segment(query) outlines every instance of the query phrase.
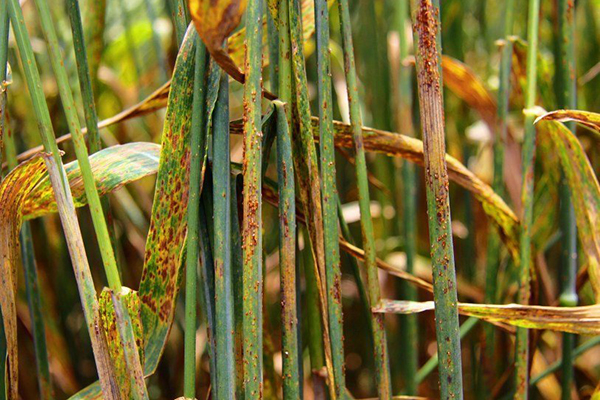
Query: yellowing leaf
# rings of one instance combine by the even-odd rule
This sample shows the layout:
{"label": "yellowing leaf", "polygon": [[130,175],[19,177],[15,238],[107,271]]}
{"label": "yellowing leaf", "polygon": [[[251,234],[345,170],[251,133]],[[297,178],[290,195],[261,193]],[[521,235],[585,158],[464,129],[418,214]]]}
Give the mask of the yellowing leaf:
{"label": "yellowing leaf", "polygon": [[243,74],[224,48],[223,44],[228,37],[239,24],[246,8],[247,0],[189,0],[189,10],[195,26],[207,49],[218,64],[231,76],[238,81],[243,82],[244,78]]}
{"label": "yellowing leaf", "polygon": [[549,112],[541,116],[536,119],[536,123],[541,120],[552,121],[550,120],[564,122],[570,121],[574,121],[586,126],[600,133],[600,114],[586,111],[574,110],[557,110],[555,111]]}
{"label": "yellowing leaf", "polygon": [[36,157],[18,166],[4,179],[0,185],[0,271],[2,278],[0,282],[0,303],[7,345],[8,365],[8,396],[12,399],[18,399],[18,362],[17,339],[17,320],[15,299],[16,291],[16,267],[19,251],[19,236],[22,220],[20,216],[23,201],[42,177],[44,169],[43,159]]}
{"label": "yellowing leaf", "polygon": [[575,213],[580,242],[588,260],[588,268],[591,282],[597,301],[600,301],[600,216],[598,212],[600,208],[600,186],[593,169],[577,137],[565,126],[561,122],[542,120],[538,119],[538,130],[541,140],[549,140],[553,145],[557,153],[569,187]]}
{"label": "yellowing leaf", "polygon": [[[140,179],[145,176],[156,173],[160,148],[157,144],[140,142],[114,146],[102,150],[90,156],[90,162],[98,191],[102,195],[113,191],[130,182]],[[44,172],[43,178],[27,198],[23,200],[22,214],[25,220],[33,219],[51,212],[56,212],[56,204],[53,192],[47,173]],[[77,208],[87,204],[81,173],[78,162],[74,161],[65,165],[65,170],[69,181],[74,202]]]}
{"label": "yellowing leaf", "polygon": [[[463,315],[472,316],[491,322],[502,323],[530,329],[542,329],[586,335],[600,335],[600,305],[573,307],[532,306],[515,304],[500,305],[486,304],[458,303],[459,313]],[[386,300],[382,300],[372,311],[383,313],[408,314],[434,310],[434,301],[421,302]]]}

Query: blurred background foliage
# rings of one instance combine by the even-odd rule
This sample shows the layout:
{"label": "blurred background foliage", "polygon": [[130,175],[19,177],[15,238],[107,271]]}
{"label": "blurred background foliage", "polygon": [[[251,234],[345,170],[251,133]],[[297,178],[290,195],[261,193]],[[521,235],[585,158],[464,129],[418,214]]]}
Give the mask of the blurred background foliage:
{"label": "blurred background foliage", "polygon": [[[101,121],[141,101],[171,77],[177,52],[170,0],[80,0],[97,110]],[[63,398],[96,380],[96,370],[76,286],[58,216],[54,214],[31,221],[54,389],[58,398]],[[389,55],[395,23],[395,0],[350,1],[362,113],[366,126],[395,132],[390,61]],[[466,63],[495,99],[499,83],[500,52],[496,41],[503,36],[504,1],[444,0],[441,5],[443,54]],[[117,256],[124,286],[137,287],[143,264],[145,240],[149,225],[155,176],[149,176],[109,194],[114,220]],[[474,201],[466,190],[451,184],[452,223],[458,279],[472,290],[472,298],[482,300],[485,277],[486,249],[490,227],[479,202]],[[399,163],[384,155],[368,156],[369,169],[380,184],[371,186],[378,256],[392,264],[405,265],[399,172]],[[451,90],[445,90],[447,152],[491,185],[493,173],[493,136],[477,112]],[[347,388],[358,398],[374,395],[373,356],[365,340],[372,334],[359,299],[359,290],[350,271],[350,257],[342,252],[344,329]],[[536,243],[539,274],[535,283],[539,304],[554,305],[558,297],[557,201],[556,177],[550,172],[536,175]],[[600,0],[578,0],[575,13],[578,109],[599,111]],[[265,279],[265,356],[276,374],[281,375],[280,328],[277,210],[265,205],[263,214]],[[8,104],[8,128],[20,152],[40,144],[14,40],[11,34],[8,59],[13,71]],[[174,323],[157,372],[147,380],[150,398],[166,398],[182,391],[183,349],[183,296],[179,296]],[[33,1],[22,0],[23,10],[57,135],[69,132]],[[558,108],[553,86],[556,1],[542,1],[540,23],[539,104],[549,111]],[[103,146],[140,141],[160,143],[165,110],[159,111],[100,130]],[[20,276],[18,300],[21,397],[31,399],[39,397],[34,365],[35,359],[22,275]],[[331,7],[331,48],[335,120],[349,121],[337,7]],[[360,234],[354,167],[346,154],[336,153],[339,198],[352,234],[358,241]],[[64,0],[49,0],[76,103],[82,104],[71,34]],[[483,394],[480,359],[482,322],[469,331],[462,343],[465,392]],[[417,167],[417,256],[414,274],[428,280],[431,275],[423,171]],[[576,361],[576,384],[583,399],[600,378],[600,348],[593,348]],[[539,338],[533,369],[539,373],[560,356],[560,333],[542,331]],[[87,208],[78,211],[94,279],[99,289],[105,279]],[[419,365],[423,365],[436,351],[433,313],[418,314]],[[503,251],[498,275],[499,303],[514,302],[518,279],[507,252]],[[401,388],[403,355],[399,353],[399,317],[386,316],[394,388]],[[205,396],[210,385],[206,330],[198,329],[198,399]],[[523,98],[517,78],[513,76],[509,122],[517,141],[522,135]],[[316,59],[314,37],[304,47],[312,114],[317,116]],[[577,133],[597,174],[600,167],[597,134],[578,125]],[[492,396],[500,398],[510,392],[505,379],[510,372],[511,353],[498,353],[499,375]],[[552,375],[536,385],[531,398],[559,398],[560,388],[556,375]],[[517,1],[513,34],[524,39],[526,35],[527,2]],[[242,85],[232,81],[230,92],[231,120],[242,117]],[[421,382],[419,394],[434,398],[439,396],[436,371]],[[381,272],[383,298],[399,298],[396,279]],[[300,259],[306,266],[312,261],[306,244],[306,232],[301,229]],[[242,140],[234,136],[231,143],[232,161],[242,160]],[[544,163],[557,161],[540,146],[537,167],[549,172]],[[594,303],[588,284],[580,288],[580,304]],[[62,145],[65,160],[75,159],[70,141]],[[499,330],[498,337],[501,348],[509,349],[509,335]],[[519,210],[519,199],[509,193],[504,197],[514,210]],[[276,180],[276,170],[273,162],[266,175]],[[430,293],[418,291],[419,300],[431,300]],[[269,86],[268,68],[264,68],[264,83]],[[507,165],[519,161],[507,158]],[[280,386],[280,377],[272,382]],[[417,107],[413,117],[418,121]]]}

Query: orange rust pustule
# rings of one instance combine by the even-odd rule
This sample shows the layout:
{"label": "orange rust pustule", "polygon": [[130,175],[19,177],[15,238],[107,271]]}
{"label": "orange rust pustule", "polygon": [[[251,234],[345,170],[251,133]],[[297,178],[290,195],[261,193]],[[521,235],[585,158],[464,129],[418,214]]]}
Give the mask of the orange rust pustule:
{"label": "orange rust pustule", "polygon": [[433,7],[431,1],[421,1],[416,18],[417,22],[414,26],[414,32],[419,35],[418,46],[418,50],[420,57],[424,60],[423,64],[423,68],[419,73],[420,77],[428,86],[432,86],[439,90],[439,66],[438,55],[436,49],[436,38],[439,28],[439,24],[437,19],[438,9]]}

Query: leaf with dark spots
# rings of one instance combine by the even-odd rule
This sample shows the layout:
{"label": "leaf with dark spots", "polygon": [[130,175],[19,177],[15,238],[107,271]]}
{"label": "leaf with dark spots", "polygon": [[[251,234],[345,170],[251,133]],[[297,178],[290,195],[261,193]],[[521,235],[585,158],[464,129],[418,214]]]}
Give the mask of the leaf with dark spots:
{"label": "leaf with dark spots", "polygon": [[556,110],[545,114],[538,117],[535,122],[536,123],[543,120],[548,121],[557,121],[561,122],[574,121],[594,130],[595,132],[600,133],[600,114],[586,111],[576,110]]}
{"label": "leaf with dark spots", "polygon": [[[130,182],[138,180],[148,175],[156,173],[160,148],[158,144],[140,142],[114,146],[100,151],[90,156],[90,162],[98,191],[100,195],[104,195],[117,189]],[[39,183],[31,193],[24,199],[22,213],[25,220],[33,219],[51,212],[56,212],[56,205],[53,192],[47,173],[44,173]],[[88,203],[86,198],[78,162],[76,161],[64,165],[70,185],[73,198],[76,207],[80,207]]]}
{"label": "leaf with dark spots", "polygon": [[7,347],[8,367],[8,397],[18,399],[18,362],[17,339],[17,319],[15,299],[17,288],[17,282],[16,265],[18,261],[19,247],[19,234],[22,222],[21,211],[24,200],[43,176],[44,164],[42,158],[36,157],[16,167],[0,184],[0,264],[1,269],[0,290],[0,303]]}
{"label": "leaf with dark spots", "polygon": [[577,137],[564,125],[560,122],[538,118],[537,128],[539,132],[540,140],[548,140],[554,147],[559,159],[570,191],[576,218],[579,239],[588,261],[588,269],[592,286],[597,300],[600,300],[600,216],[598,212],[600,208],[600,186],[593,169]]}
{"label": "leaf with dark spots", "polygon": [[[128,355],[125,351],[125,347],[120,332],[118,324],[115,306],[113,299],[114,293],[109,289],[105,288],[101,293],[99,299],[100,312],[102,321],[110,355],[114,365],[117,379],[119,379],[119,387],[122,398],[132,398],[130,379],[132,375],[127,366],[132,362],[125,359]],[[143,336],[140,315],[140,301],[137,292],[123,286],[122,291],[119,295],[120,306],[126,308],[128,313],[138,350],[138,355],[140,362],[143,366],[144,355],[143,346]]]}

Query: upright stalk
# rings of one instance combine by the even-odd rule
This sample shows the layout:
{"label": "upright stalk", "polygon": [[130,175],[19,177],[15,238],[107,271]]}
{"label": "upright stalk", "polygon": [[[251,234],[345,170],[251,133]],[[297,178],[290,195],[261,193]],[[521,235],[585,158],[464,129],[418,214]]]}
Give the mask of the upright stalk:
{"label": "upright stalk", "polygon": [[95,105],[88,63],[87,54],[84,36],[79,5],[79,0],[67,0],[67,10],[70,18],[74,49],[77,65],[78,76],[82,95],[84,112],[87,130],[88,144],[89,152],[94,153],[101,149],[101,145],[98,124],[98,118]]}
{"label": "upright stalk", "polygon": [[4,148],[3,144],[5,136],[4,131],[5,118],[7,98],[6,87],[7,68],[8,46],[8,40],[10,21],[9,23],[8,5],[8,1],[3,1],[0,5],[0,174],[1,176],[2,156]]}
{"label": "upright stalk", "polygon": [[42,28],[48,47],[51,62],[53,67],[65,113],[72,137],[83,180],[92,219],[109,285],[114,292],[119,293],[121,289],[121,281],[105,218],[88,157],[88,153],[84,136],[82,132],[69,82],[55,29],[51,17],[49,6],[47,0],[35,0],[39,15]]}
{"label": "upright stalk", "polygon": [[[556,40],[556,52],[555,56],[556,74],[555,78],[558,108],[577,109],[576,92],[575,37],[574,15],[575,7],[573,0],[559,0],[558,4]],[[562,233],[560,267],[560,305],[572,307],[577,305],[578,299],[576,286],[577,268],[577,229],[570,191],[563,172],[559,188],[560,202],[560,228]],[[567,400],[571,398],[571,387],[573,380],[573,373],[575,335],[568,333],[563,333],[562,348],[562,382],[562,399]],[[576,127],[572,121],[567,125],[572,132]]]}
{"label": "upright stalk", "polygon": [[416,61],[420,115],[423,137],[425,174],[431,259],[433,270],[434,297],[438,354],[444,355],[439,363],[439,374],[441,395],[442,399],[463,399],[462,368],[457,303],[456,280],[451,223],[448,176],[445,155],[445,131],[442,89],[441,60],[441,27],[439,6],[430,0],[411,0],[412,12],[413,33],[415,37]]}
{"label": "upright stalk", "polygon": [[167,0],[170,2],[169,7],[171,11],[172,19],[174,24],[177,43],[179,45],[181,45],[186,32],[189,21],[188,11],[187,6],[185,0]]}
{"label": "upright stalk", "polygon": [[[356,154],[355,158],[362,237],[365,254],[365,265],[367,273],[367,284],[370,304],[373,308],[380,301],[380,291],[376,261],[375,245],[373,225],[370,208],[370,200],[366,161],[362,132],[362,118],[359,101],[357,76],[356,72],[348,0],[339,0],[340,21],[344,54],[344,60],[350,110],[350,118]],[[391,386],[387,342],[383,315],[372,313],[371,317],[374,345],[375,368],[379,397],[387,399],[391,397]]]}
{"label": "upright stalk", "polygon": [[[396,69],[393,81],[395,83],[392,92],[395,99],[395,120],[396,130],[410,136],[414,136],[414,129],[412,117],[412,108],[413,104],[411,70],[402,63],[409,53],[408,44],[410,39],[406,29],[409,9],[409,0],[399,0],[395,9],[395,29],[399,37],[399,50],[398,59],[392,70]],[[403,205],[402,213],[406,260],[406,272],[413,274],[417,252],[417,222],[416,218],[417,212],[416,206],[417,194],[416,179],[414,165],[405,160],[402,164],[402,201],[396,202]],[[401,366],[405,385],[404,393],[410,395],[417,395],[418,345],[417,315],[400,315],[400,354],[402,358]],[[417,301],[417,292],[415,287],[404,281],[400,281],[399,285],[403,300]]]}
{"label": "upright stalk", "polygon": [[228,75],[222,71],[220,82],[218,98],[213,119],[214,123],[213,132],[213,197],[215,284],[215,328],[217,361],[217,399],[235,399],[235,364],[233,328],[234,308],[232,286],[231,264],[232,256],[231,247],[232,243],[231,228],[231,201],[229,127],[229,92]]}
{"label": "upright stalk", "polygon": [[[492,187],[495,192],[501,196],[504,191],[504,150],[507,134],[507,120],[509,108],[510,80],[513,52],[512,42],[509,37],[512,32],[515,10],[514,0],[507,0],[505,4],[504,27],[504,35],[501,45],[501,61],[499,75],[499,83],[497,107],[497,122],[494,140],[494,171]],[[500,239],[498,231],[492,227],[489,233],[488,242],[486,276],[485,293],[485,303],[494,305],[497,301],[497,276],[500,260]],[[493,369],[495,346],[495,332],[497,328],[490,324],[484,324],[485,340],[484,366],[488,368],[487,375],[496,376]]]}
{"label": "upright stalk", "polygon": [[58,204],[60,198],[63,206],[59,207],[61,220],[68,240],[69,249],[73,263],[87,326],[91,341],[97,367],[100,373],[100,380],[104,396],[108,399],[115,398],[116,383],[113,375],[103,373],[112,370],[104,336],[98,328],[100,322],[99,307],[97,299],[78,224],[69,185],[57,145],[55,141],[50,115],[42,90],[41,79],[36,64],[20,5],[18,0],[8,0],[9,11],[15,37],[19,50],[24,70],[25,79],[30,92],[34,113],[40,130],[40,134],[46,153],[51,153],[45,159],[47,167],[51,172],[53,190]]}
{"label": "upright stalk", "polygon": [[[307,226],[314,257],[314,277],[316,278],[321,310],[323,342],[328,385],[330,397],[334,400],[344,394],[345,381],[344,376],[335,372],[333,358],[337,356],[336,365],[343,365],[343,352],[332,350],[333,345],[330,337],[329,326],[339,321],[328,319],[328,303],[335,300],[332,292],[328,292],[326,288],[327,280],[325,262],[321,183],[317,155],[312,128],[307,78],[304,54],[302,23],[302,17],[299,0],[288,0],[286,4],[280,7],[282,14],[287,14],[288,18],[281,26],[281,34],[290,37],[286,43],[283,39],[280,50],[283,57],[283,62],[288,63],[291,59],[291,66],[293,89],[288,81],[279,86],[281,93],[287,92],[295,94],[292,98],[293,111],[292,115],[293,127],[292,141],[294,148],[294,166],[301,200],[304,206],[304,212],[309,222]],[[340,342],[335,346],[341,346]],[[281,66],[283,72],[285,67]]]}
{"label": "upright stalk", "polygon": [[333,108],[331,74],[331,62],[329,50],[329,13],[327,0],[315,0],[318,90],[319,131],[321,177],[324,236],[325,267],[326,271],[326,288],[328,295],[328,307],[329,331],[331,340],[333,368],[336,379],[336,391],[339,397],[343,395],[344,381],[344,345],[341,285],[341,275],[339,245],[339,231],[338,226],[335,151],[333,125]]}
{"label": "upright stalk", "polygon": [[[34,348],[36,360],[36,369],[40,394],[40,399],[48,399],[52,398],[52,387],[50,375],[48,355],[45,332],[45,326],[43,318],[35,257],[30,225],[29,221],[25,221],[22,226],[20,235],[22,264],[24,269],[26,294],[31,321],[31,328],[33,336]],[[7,161],[9,170],[14,169],[18,164],[15,152],[11,150],[16,148],[14,136],[7,134],[5,138],[7,146]],[[2,62],[3,56],[2,52],[7,50],[7,46],[0,45],[0,67],[3,71],[0,74],[0,83],[6,79],[6,61]],[[3,135],[3,130],[0,126],[0,135]],[[4,40],[4,37],[0,37],[0,41]],[[0,378],[5,375],[0,373]],[[0,15],[4,15],[2,13],[0,8]]]}
{"label": "upright stalk", "polygon": [[277,156],[279,200],[279,236],[280,242],[279,246],[282,306],[282,337],[283,369],[283,391],[284,399],[300,399],[300,386],[302,382],[300,371],[301,354],[299,350],[297,303],[296,260],[296,217],[295,194],[291,138],[283,102],[275,101],[277,116]]}
{"label": "upright stalk", "polygon": [[243,244],[244,279],[243,285],[244,301],[243,305],[244,331],[244,389],[246,398],[261,399],[263,394],[262,373],[263,369],[262,320],[262,299],[263,295],[262,268],[262,220],[261,143],[262,139],[261,126],[261,109],[262,31],[262,0],[250,0],[246,13],[246,52],[244,70],[246,77],[244,88],[244,128],[243,145],[244,151],[243,174],[243,197],[244,201],[242,234]]}
{"label": "upright stalk", "polygon": [[190,177],[187,216],[188,229],[187,234],[186,277],[185,304],[184,359],[184,397],[191,399],[195,398],[195,389],[196,367],[195,363],[196,343],[196,322],[197,316],[196,305],[197,283],[197,271],[199,256],[199,226],[202,158],[204,153],[203,148],[202,138],[206,136],[205,127],[206,70],[207,65],[206,48],[200,39],[196,34],[194,82],[194,90],[192,106],[191,140],[190,147]]}
{"label": "upright stalk", "polygon": [[[83,101],[83,105],[85,120],[87,131],[87,139],[88,149],[91,155],[101,149],[101,143],[98,125],[98,118],[96,110],[88,60],[79,5],[79,0],[67,0],[67,9],[70,20],[79,81]],[[108,232],[113,247],[116,248],[116,238],[112,222],[112,216],[108,195],[100,199],[104,216],[106,217]]]}
{"label": "upright stalk", "polygon": [[[529,0],[528,22],[527,81],[525,97],[525,103],[524,140],[522,150],[522,181],[521,196],[523,212],[521,221],[520,240],[519,293],[519,300],[521,304],[528,304],[530,296],[530,272],[532,265],[531,241],[533,218],[534,173],[535,151],[536,131],[533,124],[535,117],[532,109],[535,104],[536,94],[538,35],[540,0]],[[527,399],[528,395],[529,365],[529,345],[528,330],[524,328],[517,328],[516,341],[516,357],[515,361],[516,385],[515,399]]]}

